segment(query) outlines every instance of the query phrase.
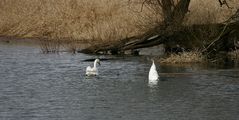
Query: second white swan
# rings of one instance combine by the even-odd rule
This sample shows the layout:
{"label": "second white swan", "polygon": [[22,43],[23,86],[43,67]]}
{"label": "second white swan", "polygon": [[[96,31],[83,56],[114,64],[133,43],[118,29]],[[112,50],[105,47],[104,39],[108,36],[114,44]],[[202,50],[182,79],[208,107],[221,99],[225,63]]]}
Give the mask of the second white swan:
{"label": "second white swan", "polygon": [[158,80],[159,80],[159,76],[155,65],[154,60],[152,60],[152,64],[150,69],[148,79],[149,79],[149,83],[156,84],[157,84]]}
{"label": "second white swan", "polygon": [[89,76],[94,76],[98,75],[98,68],[96,66],[98,63],[100,66],[100,60],[99,59],[95,59],[94,64],[94,66],[92,67],[88,66],[86,69],[86,75]]}

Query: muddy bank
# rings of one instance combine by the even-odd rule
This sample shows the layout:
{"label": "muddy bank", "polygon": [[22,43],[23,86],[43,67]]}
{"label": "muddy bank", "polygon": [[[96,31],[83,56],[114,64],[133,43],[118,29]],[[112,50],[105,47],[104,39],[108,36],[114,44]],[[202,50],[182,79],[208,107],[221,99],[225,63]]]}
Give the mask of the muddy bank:
{"label": "muddy bank", "polygon": [[35,38],[21,38],[15,37],[1,36],[0,39],[0,44],[15,44],[22,45],[20,44],[25,45],[39,45],[39,40]]}
{"label": "muddy bank", "polygon": [[[28,45],[38,47],[42,49],[40,50],[45,52],[43,53],[56,52],[75,52],[80,51],[83,49],[84,49],[88,48],[96,43],[97,42],[89,41],[76,40],[66,39],[55,39],[37,38],[21,38],[15,37],[1,36],[0,39],[0,44],[17,45]],[[139,49],[137,55],[147,55],[158,56],[162,56],[164,52],[164,49],[162,45],[157,46]],[[131,51],[126,51],[125,54],[131,54]]]}
{"label": "muddy bank", "polygon": [[77,53],[75,52],[81,49],[84,49],[90,46],[91,42],[84,41],[80,40],[64,39],[56,39],[38,38],[21,38],[17,37],[1,36],[0,39],[0,44],[9,45],[16,45],[31,46],[35,47],[40,48],[40,51],[44,53],[53,53],[64,52],[68,52]]}

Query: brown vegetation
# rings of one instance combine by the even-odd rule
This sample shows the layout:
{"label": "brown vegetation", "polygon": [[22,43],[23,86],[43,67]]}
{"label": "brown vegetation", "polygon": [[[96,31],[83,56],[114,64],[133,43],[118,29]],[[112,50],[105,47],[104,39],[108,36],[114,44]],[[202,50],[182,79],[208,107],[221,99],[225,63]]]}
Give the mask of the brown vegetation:
{"label": "brown vegetation", "polygon": [[92,40],[100,42],[102,41],[117,40],[122,37],[130,36],[137,33],[136,27],[134,23],[136,17],[133,16],[128,8],[127,0],[122,1],[114,0],[86,0],[88,1],[82,0],[23,0],[19,1],[11,0],[2,0],[0,3],[0,35],[5,36],[30,37],[45,37],[53,39],[60,38],[64,38],[80,40]]}
{"label": "brown vegetation", "polygon": [[[205,28],[199,25],[200,29],[194,28],[199,26],[192,26],[192,24],[206,24],[205,26],[214,23],[220,23],[228,19],[235,11],[239,5],[238,0],[232,0],[228,1],[228,5],[232,8],[229,9],[228,6],[220,6],[219,2],[214,0],[184,0],[166,1],[162,0],[159,5],[156,0],[127,0],[117,0],[49,0],[23,0],[19,1],[11,0],[2,0],[0,3],[0,36],[33,37],[44,38],[40,43],[43,52],[57,52],[62,47],[71,52],[75,53],[79,46],[78,42],[82,41],[90,43],[93,47],[93,52],[99,51],[101,50],[94,46],[100,46],[101,48],[110,50],[112,52],[118,51],[119,48],[123,50],[134,49],[150,46],[163,43],[167,46],[171,47],[179,44],[183,47],[189,43],[200,45],[200,47],[207,50],[217,42],[217,36],[227,30],[226,28],[222,30],[222,25],[214,25]],[[174,54],[175,59],[179,57]],[[195,45],[188,45],[192,48]],[[228,30],[227,34],[232,34]],[[186,57],[182,53],[180,56]],[[63,46],[62,43],[68,43]],[[179,41],[175,41],[176,37]],[[191,26],[191,29],[186,27]]]}
{"label": "brown vegetation", "polygon": [[234,50],[236,51],[232,51],[228,53],[231,59],[238,61],[239,61],[239,50]]}
{"label": "brown vegetation", "polygon": [[[142,1],[138,0],[96,0],[46,0],[23,0],[19,1],[13,0],[0,0],[0,36],[34,37],[61,38],[66,38],[79,40],[102,41],[113,41],[132,36],[143,32],[142,30],[148,29],[157,23],[161,21],[161,14],[151,10],[145,6],[141,12],[141,5]],[[227,18],[232,10],[222,11],[226,8],[222,8],[212,0],[206,1],[202,0],[198,1],[195,0],[191,2],[190,9],[191,12],[187,15],[187,19],[188,23],[202,23],[206,20],[204,16],[214,16],[219,19],[215,21],[221,22]],[[234,6],[237,0],[233,0],[228,4]]]}
{"label": "brown vegetation", "polygon": [[56,53],[60,52],[61,43],[60,40],[56,40],[44,39],[40,39],[40,48],[43,54],[44,53]]}
{"label": "brown vegetation", "polygon": [[166,58],[162,58],[160,61],[160,63],[166,63],[164,64],[171,63],[175,64],[195,63],[199,63],[206,62],[206,58],[202,53],[202,52],[197,51],[194,51],[190,52],[184,52],[177,54],[171,54],[167,57]]}

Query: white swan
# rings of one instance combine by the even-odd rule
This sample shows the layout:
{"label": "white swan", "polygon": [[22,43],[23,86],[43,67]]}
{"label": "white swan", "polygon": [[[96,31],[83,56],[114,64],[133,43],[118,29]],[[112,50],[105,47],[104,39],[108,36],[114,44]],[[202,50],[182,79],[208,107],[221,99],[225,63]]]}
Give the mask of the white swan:
{"label": "white swan", "polygon": [[95,59],[94,64],[94,66],[92,67],[88,66],[86,69],[86,75],[89,76],[94,76],[98,75],[98,70],[96,66],[97,62],[100,66],[100,60],[99,59]]}
{"label": "white swan", "polygon": [[154,60],[152,60],[152,64],[150,69],[148,79],[149,79],[148,83],[149,81],[149,84],[154,85],[156,85],[159,79],[159,77],[158,73],[156,69],[156,67],[154,63]]}

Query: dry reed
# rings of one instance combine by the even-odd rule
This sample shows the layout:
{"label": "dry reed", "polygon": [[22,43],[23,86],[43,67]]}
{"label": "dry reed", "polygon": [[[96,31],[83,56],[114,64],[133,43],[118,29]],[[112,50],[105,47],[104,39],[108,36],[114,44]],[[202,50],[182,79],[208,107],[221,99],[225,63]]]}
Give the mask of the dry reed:
{"label": "dry reed", "polygon": [[43,54],[44,53],[56,53],[60,52],[61,42],[60,40],[56,40],[44,39],[40,39],[40,48]]}
{"label": "dry reed", "polygon": [[29,0],[23,0],[19,1],[11,0],[6,1],[0,1],[0,7],[1,11],[0,14],[2,18],[0,21],[0,35],[8,36],[27,37],[46,37],[51,39],[66,38],[71,38],[81,40],[95,40],[100,41],[117,40],[123,37],[130,36],[136,34],[135,28],[135,19],[133,19],[129,13],[130,11],[127,7],[127,0],[122,1],[114,0],[97,0],[99,1],[91,0]]}
{"label": "dry reed", "polygon": [[205,61],[206,59],[207,58],[203,56],[201,52],[197,51],[192,51],[194,52],[184,52],[177,54],[171,54],[166,58],[164,58],[160,59],[160,63],[173,64],[178,64],[193,63],[201,63]]}
{"label": "dry reed", "polygon": [[64,45],[63,43],[62,46],[64,50],[73,54],[77,53],[79,46],[80,46],[78,41],[73,39],[73,40],[65,42],[64,41]]}
{"label": "dry reed", "polygon": [[233,13],[235,13],[239,6],[239,0],[227,0],[228,4],[231,8],[227,8],[227,6],[225,5],[221,7],[218,1],[219,0],[192,0],[189,7],[189,11],[186,17],[185,24],[201,24],[214,23],[218,23],[223,22],[229,18]]}
{"label": "dry reed", "polygon": [[[140,11],[141,3],[143,2],[136,0],[131,0],[132,2],[128,0],[86,0],[28,0],[0,0],[0,35],[3,36],[32,37],[45,37],[50,39],[69,38],[80,40],[87,40],[93,43],[105,41],[110,41],[119,40],[123,38],[133,36],[141,33],[147,29],[162,21],[160,15],[144,7],[143,11]],[[190,7],[190,11],[187,16],[186,23],[194,24],[195,23],[203,23],[208,20],[206,16],[214,15],[218,19],[209,21],[216,22],[220,22],[227,19],[232,14],[235,9],[230,10],[224,7],[220,7],[218,3],[213,0],[203,1],[205,0],[192,0]],[[232,7],[238,6],[238,0],[230,0],[229,3]]]}
{"label": "dry reed", "polygon": [[228,53],[229,57],[234,60],[239,61],[239,50],[234,50],[236,51],[232,51]]}

